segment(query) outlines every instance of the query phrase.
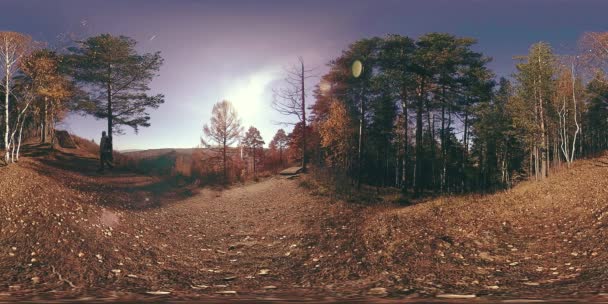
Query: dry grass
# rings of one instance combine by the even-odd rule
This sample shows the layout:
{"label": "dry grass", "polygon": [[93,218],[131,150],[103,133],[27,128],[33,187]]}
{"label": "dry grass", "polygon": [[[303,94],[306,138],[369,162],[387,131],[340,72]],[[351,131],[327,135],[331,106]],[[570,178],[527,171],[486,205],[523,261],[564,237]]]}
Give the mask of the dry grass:
{"label": "dry grass", "polygon": [[[485,196],[477,195],[442,197],[408,206],[396,205],[394,190],[377,192],[376,188],[365,188],[363,197],[352,195],[349,202],[332,195],[334,190],[305,174],[295,181],[270,177],[258,183],[218,190],[204,189],[201,194],[175,198],[169,205],[160,179],[127,172],[99,176],[60,168],[40,170],[59,163],[44,163],[45,159],[26,159],[18,165],[0,168],[0,221],[0,277],[6,284],[0,290],[14,295],[44,292],[55,295],[123,290],[140,293],[151,290],[170,290],[173,295],[210,294],[218,290],[214,285],[226,285],[243,293],[267,295],[276,291],[260,291],[263,286],[278,285],[277,293],[305,292],[327,295],[364,295],[371,287],[385,287],[391,296],[417,295],[428,296],[444,293],[487,295],[498,297],[577,297],[606,292],[608,283],[608,181],[607,158],[579,161],[572,169],[563,171],[542,182],[525,182],[508,191]],[[192,289],[192,284],[212,286],[203,290]],[[270,276],[258,275],[259,269],[270,269]],[[77,287],[59,279],[57,272]],[[367,194],[376,197],[368,201]],[[34,276],[42,283],[34,283]]]}

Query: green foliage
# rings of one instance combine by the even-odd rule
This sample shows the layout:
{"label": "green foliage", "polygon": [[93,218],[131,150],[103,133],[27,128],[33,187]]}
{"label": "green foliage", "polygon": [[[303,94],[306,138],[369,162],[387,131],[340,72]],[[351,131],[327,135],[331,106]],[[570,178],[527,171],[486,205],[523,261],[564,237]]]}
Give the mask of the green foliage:
{"label": "green foliage", "polygon": [[71,53],[67,58],[70,73],[76,81],[82,84],[89,94],[87,99],[81,101],[78,109],[99,119],[108,119],[109,134],[119,134],[123,132],[122,126],[131,127],[136,133],[140,127],[150,127],[150,117],[147,112],[148,108],[156,109],[165,101],[162,94],[148,95],[149,85],[159,70],[163,62],[160,52],[140,54],[136,51],[136,41],[128,37],[122,36],[113,36],[109,34],[103,34],[83,40],[78,46],[70,48]]}

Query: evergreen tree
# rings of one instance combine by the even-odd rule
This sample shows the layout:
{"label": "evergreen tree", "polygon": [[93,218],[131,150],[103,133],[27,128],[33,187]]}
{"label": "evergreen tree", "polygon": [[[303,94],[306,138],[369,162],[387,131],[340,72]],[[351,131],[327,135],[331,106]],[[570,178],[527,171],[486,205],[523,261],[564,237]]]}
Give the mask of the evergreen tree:
{"label": "evergreen tree", "polygon": [[242,145],[248,149],[249,153],[252,158],[252,164],[253,168],[254,176],[257,177],[257,162],[261,153],[263,150],[263,146],[265,143],[258,129],[252,126],[251,125],[242,140]]}
{"label": "evergreen tree", "polygon": [[76,81],[82,84],[89,94],[87,101],[81,104],[81,110],[100,119],[107,119],[108,136],[124,133],[121,126],[127,126],[133,128],[136,133],[140,127],[150,127],[150,117],[146,110],[150,108],[156,109],[165,101],[162,94],[148,95],[149,85],[159,70],[163,62],[159,52],[140,54],[136,51],[136,41],[128,37],[122,36],[113,36],[109,34],[103,34],[85,40],[76,47],[70,48],[71,54],[67,57],[69,64],[70,72]]}

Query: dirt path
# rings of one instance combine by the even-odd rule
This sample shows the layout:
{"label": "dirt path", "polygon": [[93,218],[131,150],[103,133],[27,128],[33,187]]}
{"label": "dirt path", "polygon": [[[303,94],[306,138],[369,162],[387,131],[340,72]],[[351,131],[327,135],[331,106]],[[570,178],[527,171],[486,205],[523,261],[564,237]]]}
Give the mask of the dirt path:
{"label": "dirt path", "polygon": [[275,177],[256,183],[220,190],[183,187],[178,182],[121,171],[99,174],[93,173],[95,159],[72,155],[60,154],[50,158],[25,159],[17,166],[0,169],[0,257],[0,278],[7,284],[0,287],[0,302],[6,299],[59,298],[130,300],[182,299],[215,301],[220,297],[233,300],[310,299],[316,302],[339,298],[365,302],[385,296],[414,302],[449,293],[495,300],[517,297],[566,297],[587,301],[603,301],[606,282],[606,230],[607,173],[602,159],[580,162],[572,169],[539,183],[525,183],[508,192],[485,196],[445,197],[412,206],[388,204],[364,205],[332,201],[300,187],[300,181]]}
{"label": "dirt path", "polygon": [[0,266],[6,294],[0,294],[0,302],[6,296],[16,299],[38,295],[53,298],[86,296],[90,295],[116,297],[116,293],[144,295],[149,292],[169,292],[171,297],[185,297],[216,296],[236,292],[238,296],[257,296],[288,295],[292,297],[315,296],[318,300],[319,290],[325,287],[315,282],[316,273],[331,273],[331,262],[324,263],[323,249],[319,248],[328,218],[327,199],[314,197],[299,187],[299,181],[275,177],[256,183],[219,190],[182,187],[175,181],[140,175],[121,170],[98,174],[94,172],[96,159],[84,155],[57,153],[23,159],[19,165],[1,169],[0,182],[4,184],[0,220],[6,229],[0,230]]}
{"label": "dirt path", "polygon": [[[226,289],[240,291],[244,290],[257,291],[291,288],[296,288],[300,260],[308,255],[306,242],[311,236],[309,221],[318,216],[322,206],[318,201],[298,190],[296,182],[276,178],[272,178],[263,182],[222,191],[205,190],[193,197],[158,210],[153,209],[138,213],[132,213],[121,219],[121,224],[114,230],[128,237],[135,237],[134,242],[142,242],[149,237],[158,247],[154,248],[158,256],[156,263],[170,265],[178,271],[182,270],[187,271],[190,279],[180,284],[205,285],[220,291]],[[227,287],[213,287],[215,284]],[[143,229],[144,233],[135,234]]]}

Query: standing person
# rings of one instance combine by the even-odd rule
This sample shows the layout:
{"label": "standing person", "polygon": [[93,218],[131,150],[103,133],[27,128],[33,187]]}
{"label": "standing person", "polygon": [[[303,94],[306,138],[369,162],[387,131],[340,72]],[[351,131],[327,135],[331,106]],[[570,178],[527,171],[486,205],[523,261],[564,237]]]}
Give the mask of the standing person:
{"label": "standing person", "polygon": [[102,136],[100,142],[100,167],[98,171],[101,172],[104,170],[106,164],[111,170],[115,166],[111,163],[112,155],[112,151],[111,138],[107,136],[106,132],[102,130]]}

